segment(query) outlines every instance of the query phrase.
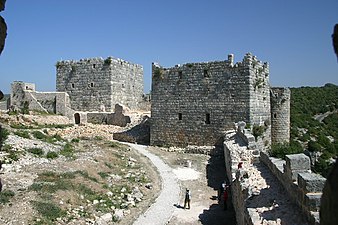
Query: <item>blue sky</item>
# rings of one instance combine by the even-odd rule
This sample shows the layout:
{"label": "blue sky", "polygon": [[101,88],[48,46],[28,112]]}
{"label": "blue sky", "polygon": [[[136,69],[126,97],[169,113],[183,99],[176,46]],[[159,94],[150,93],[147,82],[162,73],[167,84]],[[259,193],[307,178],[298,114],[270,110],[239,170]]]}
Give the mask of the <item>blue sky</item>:
{"label": "blue sky", "polygon": [[54,91],[56,78],[55,65],[58,60],[75,59],[112,56],[143,65],[144,69],[145,92],[149,92],[151,85],[151,62],[157,62],[166,67],[191,62],[225,60],[230,53],[235,54],[235,61],[241,61],[246,52],[251,52],[261,60],[270,62],[270,85],[296,87],[303,86],[321,86],[327,83],[338,84],[338,63],[333,51],[331,36],[334,24],[338,22],[338,0],[332,0],[292,0],[277,1],[269,0],[240,0],[236,1],[220,0],[169,0],[96,0],[34,0],[30,1],[8,0],[5,11],[1,12],[8,25],[8,34],[4,51],[0,57],[0,89],[6,93],[10,93],[10,83],[15,80],[35,83],[38,91]]}

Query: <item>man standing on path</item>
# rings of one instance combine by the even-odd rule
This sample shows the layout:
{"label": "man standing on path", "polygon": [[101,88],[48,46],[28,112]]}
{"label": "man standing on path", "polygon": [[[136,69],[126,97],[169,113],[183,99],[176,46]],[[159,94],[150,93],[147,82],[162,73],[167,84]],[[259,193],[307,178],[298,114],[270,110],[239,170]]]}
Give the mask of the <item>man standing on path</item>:
{"label": "man standing on path", "polygon": [[190,206],[191,194],[190,190],[186,189],[185,197],[184,208],[185,210],[187,203],[188,205],[188,209],[190,209]]}

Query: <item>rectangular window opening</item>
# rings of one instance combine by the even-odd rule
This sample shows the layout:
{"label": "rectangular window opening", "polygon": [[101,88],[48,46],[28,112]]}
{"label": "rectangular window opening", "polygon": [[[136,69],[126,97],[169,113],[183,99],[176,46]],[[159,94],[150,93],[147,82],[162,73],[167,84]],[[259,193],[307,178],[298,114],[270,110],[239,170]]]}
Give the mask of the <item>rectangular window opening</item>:
{"label": "rectangular window opening", "polygon": [[203,70],[204,77],[209,77],[209,71],[206,69]]}
{"label": "rectangular window opening", "polygon": [[90,83],[90,87],[94,87],[94,83],[92,83],[94,82]]}
{"label": "rectangular window opening", "polygon": [[206,118],[205,122],[206,124],[210,124],[210,113],[206,113]]}
{"label": "rectangular window opening", "polygon": [[183,75],[183,72],[181,71],[179,71],[178,74],[179,79],[182,79]]}
{"label": "rectangular window opening", "polygon": [[92,68],[96,68],[96,64],[94,64],[93,63]]}
{"label": "rectangular window opening", "polygon": [[75,88],[75,84],[73,82],[71,85],[72,88]]}
{"label": "rectangular window opening", "polygon": [[181,120],[182,120],[182,113],[178,113],[178,119]]}

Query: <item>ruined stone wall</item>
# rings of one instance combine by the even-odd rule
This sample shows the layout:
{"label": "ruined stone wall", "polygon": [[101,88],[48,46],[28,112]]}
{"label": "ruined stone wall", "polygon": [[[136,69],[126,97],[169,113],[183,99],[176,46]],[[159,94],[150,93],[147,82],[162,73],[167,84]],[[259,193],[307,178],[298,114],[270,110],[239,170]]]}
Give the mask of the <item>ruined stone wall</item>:
{"label": "ruined stone wall", "polygon": [[[267,181],[273,177],[277,178],[279,184],[286,193],[283,195],[283,199],[290,199],[285,207],[294,207],[291,205],[297,205],[297,217],[306,219],[308,224],[319,225],[319,215],[320,201],[325,181],[325,178],[317,174],[311,172],[310,163],[310,158],[303,154],[286,155],[286,160],[270,157],[263,151],[259,151],[249,150],[258,145],[250,144],[252,140],[250,133],[240,133],[243,131],[238,129],[235,135],[230,131],[226,134],[224,144],[224,151],[226,170],[229,181],[232,181],[231,185],[232,203],[236,213],[236,220],[238,225],[255,224],[261,224],[262,220],[257,213],[261,205],[256,203],[254,199],[267,190],[262,189],[259,195],[257,195],[257,187],[261,185],[261,181],[257,181],[251,177],[256,173],[252,173],[252,169],[257,165],[265,164],[272,175],[271,177],[266,177]],[[237,168],[238,162],[243,162],[243,168]],[[277,216],[277,209],[283,205],[278,205],[273,214]],[[294,224],[299,224],[295,221],[290,221]],[[253,199],[253,205],[249,203]],[[263,174],[263,169],[259,174]],[[283,214],[287,212],[282,210]],[[276,196],[274,198],[279,194],[275,192]],[[288,213],[296,213],[292,211]],[[269,195],[272,196],[274,192]]]}
{"label": "ruined stone wall", "polygon": [[63,92],[37,92],[35,89],[35,84],[31,83],[27,83],[20,81],[16,81],[11,84],[11,88],[10,105],[11,110],[15,110],[20,111],[25,108],[29,110],[34,110],[43,112],[48,113],[61,114],[72,118],[73,111],[70,109],[69,98],[67,93]]}
{"label": "ruined stone wall", "polygon": [[306,217],[310,224],[317,225],[319,224],[319,216],[320,202],[324,186],[326,179],[320,175],[315,173],[311,173],[310,161],[309,157],[303,154],[286,155],[286,160],[278,159],[273,157],[269,157],[266,153],[262,152],[260,159],[264,164],[268,166],[270,170],[281,183],[294,203],[298,205],[301,209],[303,213]]}
{"label": "ruined stone wall", "polygon": [[271,88],[271,139],[272,143],[278,143],[289,142],[290,138],[290,101],[291,93],[290,89],[286,88]]}
{"label": "ruined stone wall", "polygon": [[109,112],[113,111],[115,104],[120,103],[132,109],[138,109],[140,101],[142,103],[143,87],[143,67],[140,65],[130,63],[120,59],[108,57],[107,59],[98,58],[86,59],[82,59],[78,61],[61,61],[57,62],[56,67],[57,72],[56,87],[57,91],[69,93],[70,98],[70,102],[72,109],[80,111],[105,111]]}
{"label": "ruined stone wall", "polygon": [[270,121],[269,70],[268,64],[259,62],[255,57],[248,53],[241,62],[234,64],[233,54],[228,56],[228,60],[204,63],[190,63],[169,68],[163,68],[157,64],[153,63],[152,74],[152,94],[151,98],[152,108],[151,114],[152,116],[150,141],[152,145],[168,145],[185,146],[189,144],[194,145],[209,145],[222,144],[223,140],[224,132],[232,128],[234,122],[240,121],[244,121],[251,124],[263,125],[265,121]]}

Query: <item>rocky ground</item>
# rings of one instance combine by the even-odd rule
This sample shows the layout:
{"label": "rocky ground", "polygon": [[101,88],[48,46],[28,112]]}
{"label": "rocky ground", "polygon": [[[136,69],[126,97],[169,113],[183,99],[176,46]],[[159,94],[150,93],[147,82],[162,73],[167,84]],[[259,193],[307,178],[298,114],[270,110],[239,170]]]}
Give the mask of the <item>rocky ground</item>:
{"label": "rocky ground", "polygon": [[3,190],[0,196],[0,224],[111,224],[119,220],[119,224],[131,224],[142,211],[146,210],[156,197],[160,187],[160,181],[155,170],[146,158],[127,146],[112,141],[112,133],[120,128],[116,127],[95,125],[77,126],[70,125],[67,118],[59,116],[50,116],[14,115],[0,114],[1,125],[7,130],[9,134],[4,142],[0,157],[1,161],[5,162],[0,176],[3,184]]}
{"label": "rocky ground", "polygon": [[[147,158],[128,146],[112,141],[113,134],[128,129],[113,126],[88,124],[81,126],[71,125],[67,118],[61,116],[31,115],[9,115],[2,113],[0,117],[0,122],[10,133],[7,138],[0,153],[0,160],[7,162],[3,166],[0,176],[3,182],[3,191],[0,197],[0,224],[130,224],[154,202],[160,190],[161,182],[157,172]],[[225,178],[224,158],[217,156],[209,156],[202,154],[187,154],[182,151],[148,146],[147,150],[160,157],[172,168],[181,185],[181,197],[179,202],[172,202],[174,213],[168,224],[235,224],[234,213],[233,209],[223,211],[223,203],[218,203],[216,196],[218,188]],[[183,194],[186,187],[192,191],[191,209],[183,209],[184,198]],[[129,128],[141,121],[143,115],[135,115]]]}

